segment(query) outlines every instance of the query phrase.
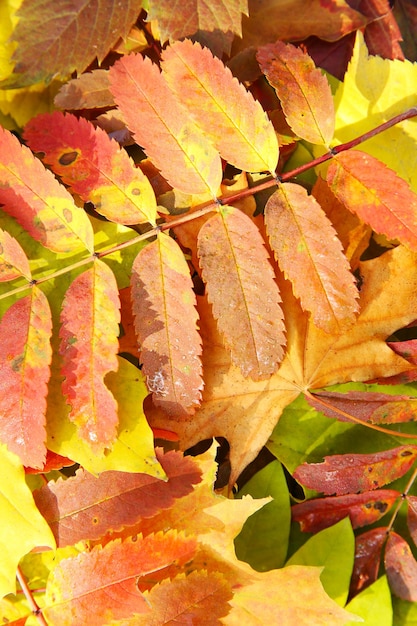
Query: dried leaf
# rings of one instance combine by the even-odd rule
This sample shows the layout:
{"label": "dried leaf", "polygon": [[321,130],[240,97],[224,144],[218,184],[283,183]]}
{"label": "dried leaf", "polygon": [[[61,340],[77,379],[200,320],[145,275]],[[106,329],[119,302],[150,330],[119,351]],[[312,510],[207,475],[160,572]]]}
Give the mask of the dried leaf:
{"label": "dried leaf", "polygon": [[187,107],[190,115],[218,149],[222,157],[230,163],[245,171],[268,171],[274,174],[278,159],[278,142],[272,125],[260,104],[232,75],[228,68],[206,48],[202,48],[199,44],[186,40],[172,45],[165,49],[162,55],[163,61],[163,71],[171,88]]}
{"label": "dried leaf", "polygon": [[217,152],[203,135],[201,131],[190,122],[188,114],[170,90],[158,68],[147,58],[133,54],[122,58],[110,69],[110,89],[123,116],[137,143],[142,146],[154,164],[173,187],[190,194],[209,193],[215,197],[222,178],[221,162]]}
{"label": "dried leaf", "polygon": [[110,89],[108,70],[98,69],[80,75],[76,78],[69,81],[63,85],[55,97],[54,102],[55,106],[64,109],[68,110],[104,108],[114,106],[114,101]]}
{"label": "dried leaf", "polygon": [[117,284],[113,273],[103,261],[96,259],[92,268],[79,275],[68,288],[62,308],[60,333],[61,341],[60,353],[63,357],[62,373],[65,378],[62,387],[67,403],[71,405],[70,418],[77,425],[80,435],[94,448],[102,450],[111,446],[115,438],[118,421],[116,401],[104,382],[104,378],[109,372],[117,370],[118,365],[116,356],[118,348],[117,338],[119,331],[118,325],[120,318]]}
{"label": "dried leaf", "polygon": [[51,311],[46,297],[38,287],[33,286],[30,294],[14,303],[5,313],[0,324],[0,389],[5,390],[0,395],[0,437],[2,442],[7,444],[8,448],[20,457],[23,464],[36,468],[43,466],[46,455],[46,438],[45,421],[47,386],[50,375],[50,364],[52,356],[50,341],[52,330]]}
{"label": "dried leaf", "polygon": [[392,592],[397,596],[405,600],[412,602],[417,602],[417,563],[407,542],[395,532],[391,532],[388,539],[385,551],[385,569]]}
{"label": "dried leaf", "polygon": [[43,245],[55,252],[73,252],[85,249],[93,251],[93,229],[85,212],[74,204],[73,198],[66,190],[30,151],[27,147],[21,145],[14,135],[0,127],[0,146],[3,157],[0,166],[0,202],[4,205],[3,210],[12,215],[29,234]]}
{"label": "dried leaf", "polygon": [[48,82],[54,77],[66,78],[74,71],[81,73],[96,59],[101,62],[120,37],[125,37],[136,20],[142,7],[142,0],[128,0],[123,6],[123,10],[112,0],[101,0],[98,4],[92,0],[77,0],[68,6],[66,2],[51,0],[33,0],[22,3],[19,12],[19,20],[12,39],[18,43],[13,58],[16,63],[13,74],[6,82],[6,86],[15,88],[33,84],[42,80]]}
{"label": "dried leaf", "polygon": [[134,164],[126,152],[100,128],[96,128],[84,118],[78,118],[73,115],[56,112],[40,115],[32,119],[25,128],[24,136],[33,152],[44,152],[44,160],[70,189],[73,193],[77,194],[86,202],[92,202],[97,212],[114,222],[128,225],[149,222],[155,225],[156,215],[156,202],[153,190],[148,180]]}
{"label": "dried leaf", "polygon": [[314,62],[309,55],[293,45],[278,41],[273,44],[266,45],[258,49],[257,58],[263,72],[276,91],[281,103],[287,122],[295,134],[311,143],[328,146],[333,137],[335,121],[333,99],[329,83],[320,70],[316,68]]}
{"label": "dried leaf", "polygon": [[362,534],[356,537],[355,548],[355,560],[350,589],[350,596],[355,595],[377,580],[381,557],[382,548],[387,536],[387,529],[383,527],[373,529]]}
{"label": "dried leaf", "polygon": [[20,276],[23,276],[29,280],[31,280],[31,273],[28,259],[24,251],[18,242],[6,231],[0,229],[0,282],[4,282],[12,280]]}
{"label": "dried leaf", "polygon": [[149,390],[153,393],[154,401],[172,416],[183,417],[194,412],[195,406],[199,404],[203,385],[201,361],[201,339],[197,329],[198,315],[195,306],[196,302],[192,282],[184,256],[177,243],[166,234],[160,233],[157,240],[144,247],[135,259],[132,269],[132,298],[136,332],[141,350],[141,359]]}
{"label": "dried leaf", "polygon": [[283,317],[279,304],[281,300],[263,241],[258,230],[251,220],[240,211],[232,207],[224,207],[220,212],[205,223],[198,234],[198,251],[203,279],[207,284],[208,298],[213,306],[213,312],[226,344],[231,350],[233,363],[239,366],[244,376],[250,376],[255,380],[263,379],[274,373],[283,356],[283,347],[285,343]]}
{"label": "dried leaf", "polygon": [[294,293],[300,300],[303,308],[310,312],[315,325],[327,332],[337,332],[353,323],[358,307],[356,300],[358,293],[346,258],[343,254],[341,245],[332,226],[313,196],[309,196],[302,186],[291,183],[280,184],[265,206],[265,219],[268,236],[280,267],[288,279],[292,281]]}
{"label": "dried leaf", "polygon": [[417,251],[417,225],[415,216],[417,212],[417,197],[406,182],[376,158],[355,149],[336,156],[330,164],[327,175],[327,181],[336,197],[351,211],[359,216],[361,220],[370,225],[375,232],[386,235],[389,239],[397,239],[412,249]]}
{"label": "dried leaf", "polygon": [[372,454],[349,454],[326,456],[323,463],[315,464],[304,463],[297,468],[293,475],[302,485],[328,495],[335,494],[339,496],[351,493],[355,493],[379,488],[403,476],[412,466],[417,457],[417,446],[407,445],[389,450]]}
{"label": "dried leaf", "polygon": [[354,529],[374,523],[387,513],[401,494],[394,490],[380,490],[375,492],[370,491],[359,494],[353,494],[308,500],[292,507],[292,520],[300,522],[302,532],[317,532],[332,525],[348,515]]}

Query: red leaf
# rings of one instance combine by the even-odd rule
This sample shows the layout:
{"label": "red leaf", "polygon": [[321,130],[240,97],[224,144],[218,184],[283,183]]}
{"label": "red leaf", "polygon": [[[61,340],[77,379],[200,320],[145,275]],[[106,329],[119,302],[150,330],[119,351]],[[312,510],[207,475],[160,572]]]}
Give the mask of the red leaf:
{"label": "red leaf", "polygon": [[90,445],[101,450],[112,445],[115,437],[118,420],[116,401],[104,382],[105,375],[111,371],[117,371],[117,362],[118,340],[120,315],[117,284],[113,273],[103,261],[96,259],[92,268],[79,275],[68,288],[61,312],[61,327],[60,331],[61,343],[60,352],[63,357],[62,373],[65,379],[62,385],[64,395],[71,406],[69,418],[77,424],[80,434]]}
{"label": "red leaf", "polygon": [[383,58],[404,60],[404,56],[399,42],[402,41],[402,35],[398,25],[393,16],[389,0],[362,0],[356,2],[357,6],[352,5],[352,8],[358,9],[364,15],[373,19],[367,26],[364,33],[365,37],[365,41],[370,55],[381,55]]}
{"label": "red leaf", "polygon": [[407,503],[408,507],[407,512],[407,523],[410,534],[415,544],[417,545],[417,496],[407,496]]}
{"label": "red leaf", "polygon": [[202,132],[190,122],[188,113],[181,105],[167,85],[164,77],[156,66],[148,59],[138,54],[123,57],[110,68],[111,91],[129,129],[133,132],[136,142],[143,147],[149,157],[171,185],[186,193],[193,194],[208,193],[212,196],[216,196],[222,177],[221,161],[217,152],[205,138]]}
{"label": "red leaf", "polygon": [[179,452],[171,451],[164,455],[159,451],[157,456],[168,477],[167,483],[147,474],[112,471],[103,472],[99,477],[95,477],[81,469],[76,475],[66,480],[52,481],[34,493],[35,503],[53,531],[58,547],[74,544],[81,540],[102,541],[107,533],[111,534],[133,525],[144,518],[149,518],[172,506],[175,499],[182,497],[192,491],[194,484],[200,482],[200,472],[193,460],[189,457],[183,457]]}
{"label": "red leaf", "polygon": [[132,269],[132,298],[136,332],[141,350],[141,359],[149,390],[153,393],[154,402],[170,414],[183,417],[194,412],[195,406],[199,404],[203,385],[201,359],[201,338],[197,330],[198,313],[195,307],[196,300],[188,267],[183,254],[177,243],[166,234],[160,233],[157,240],[144,247],[135,259]]}
{"label": "red leaf", "polygon": [[47,473],[53,470],[59,470],[65,467],[69,467],[74,465],[74,461],[49,450],[47,450],[46,459],[44,464],[41,468],[37,469],[30,467],[25,467],[25,474],[32,474]]}
{"label": "red leaf", "polygon": [[350,596],[352,597],[376,581],[378,575],[383,544],[387,537],[387,529],[384,527],[370,530],[356,537],[355,546],[355,558],[350,587]]}
{"label": "red leaf", "polygon": [[385,552],[385,566],[386,572],[391,589],[393,593],[402,599],[412,602],[417,602],[417,563],[407,542],[395,532],[391,532],[387,544]]}
{"label": "red leaf", "polygon": [[361,494],[354,494],[314,499],[292,506],[292,519],[301,523],[302,532],[317,532],[334,524],[349,515],[353,528],[358,528],[372,523],[379,520],[392,506],[401,494],[393,490],[380,490],[376,492],[365,492]]}
{"label": "red leaf", "polygon": [[24,465],[39,468],[44,465],[46,453],[46,441],[45,420],[47,385],[50,375],[50,365],[52,354],[50,339],[52,328],[51,314],[47,298],[39,288],[34,285],[30,295],[19,300],[6,311],[0,323],[0,399],[0,438],[21,460]]}
{"label": "red leaf", "polygon": [[328,495],[337,494],[338,496],[353,493],[376,489],[391,482],[404,475],[412,466],[417,456],[417,446],[405,445],[391,450],[370,454],[349,454],[326,456],[323,463],[315,464],[304,463],[295,470],[294,476],[302,485]]}
{"label": "red leaf", "polygon": [[47,113],[33,118],[26,126],[24,136],[33,152],[44,152],[44,160],[71,190],[86,202],[93,202],[98,213],[115,222],[128,225],[149,222],[155,225],[156,213],[156,201],[150,182],[135,165],[126,152],[100,128],[96,128],[88,121],[70,114],[64,114],[57,111],[51,114]]}
{"label": "red leaf", "polygon": [[10,236],[8,232],[0,229],[0,281],[3,282],[12,280],[20,276],[23,276],[29,280],[31,279],[31,273],[29,263],[25,253],[18,242],[14,238]]}
{"label": "red leaf", "polygon": [[370,225],[375,232],[386,235],[390,239],[398,239],[412,250],[417,250],[417,227],[415,217],[417,210],[417,197],[406,182],[379,160],[366,153],[356,150],[351,150],[335,156],[328,169],[327,180],[334,194],[351,211],[359,216],[361,220]]}

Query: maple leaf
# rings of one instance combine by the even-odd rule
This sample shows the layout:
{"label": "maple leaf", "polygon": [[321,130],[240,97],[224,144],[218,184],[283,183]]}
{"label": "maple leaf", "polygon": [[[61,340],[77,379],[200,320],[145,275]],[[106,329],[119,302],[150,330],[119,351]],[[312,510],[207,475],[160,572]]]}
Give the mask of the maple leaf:
{"label": "maple leaf", "polygon": [[42,80],[47,82],[56,77],[66,78],[75,70],[82,73],[96,57],[99,64],[120,37],[126,38],[142,7],[142,0],[128,0],[121,11],[115,0],[101,0],[98,4],[93,0],[76,0],[69,8],[64,0],[24,0],[18,12],[19,20],[12,37],[13,41],[18,43],[12,59],[15,63],[14,73],[2,83],[3,87],[15,88],[33,84]]}
{"label": "maple leaf", "polygon": [[315,326],[302,311],[286,283],[282,285],[283,306],[287,325],[287,353],[278,371],[265,381],[252,381],[243,377],[238,368],[234,366],[217,333],[208,309],[201,303],[200,312],[203,341],[203,366],[205,373],[205,384],[202,403],[191,422],[183,423],[175,422],[151,409],[147,412],[153,426],[177,431],[184,450],[205,438],[223,436],[229,441],[232,470],[230,481],[232,485],[241,472],[256,455],[267,440],[285,407],[302,392],[344,382],[365,380],[413,369],[413,365],[393,352],[385,343],[385,338],[414,320],[417,303],[417,279],[414,272],[416,254],[400,246],[377,258],[359,264],[363,283],[359,299],[360,313],[356,321],[346,333],[326,334]]}

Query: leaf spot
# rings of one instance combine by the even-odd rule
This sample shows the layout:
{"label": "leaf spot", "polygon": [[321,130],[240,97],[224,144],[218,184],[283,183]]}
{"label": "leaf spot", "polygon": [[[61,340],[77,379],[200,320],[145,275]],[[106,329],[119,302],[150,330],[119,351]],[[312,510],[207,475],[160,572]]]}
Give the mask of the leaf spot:
{"label": "leaf spot", "polygon": [[133,188],[131,192],[133,194],[131,195],[139,196],[141,194],[141,190],[138,188]]}
{"label": "leaf spot", "polygon": [[73,152],[64,153],[59,159],[59,163],[64,166],[72,165],[79,155],[80,154],[76,151],[71,151]]}

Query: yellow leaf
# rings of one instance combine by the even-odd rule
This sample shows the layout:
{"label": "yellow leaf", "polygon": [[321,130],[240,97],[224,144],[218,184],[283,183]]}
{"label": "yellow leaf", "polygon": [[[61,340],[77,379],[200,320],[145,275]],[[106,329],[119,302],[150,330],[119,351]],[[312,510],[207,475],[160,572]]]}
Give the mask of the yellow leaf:
{"label": "yellow leaf", "polygon": [[26,484],[23,468],[15,455],[7,451],[4,445],[0,445],[0,508],[1,512],[0,543],[2,550],[0,565],[0,598],[9,593],[15,593],[16,587],[15,579],[17,566],[21,558],[32,549],[39,546],[47,546],[55,549],[55,540],[49,527],[35,506],[31,493]]}

